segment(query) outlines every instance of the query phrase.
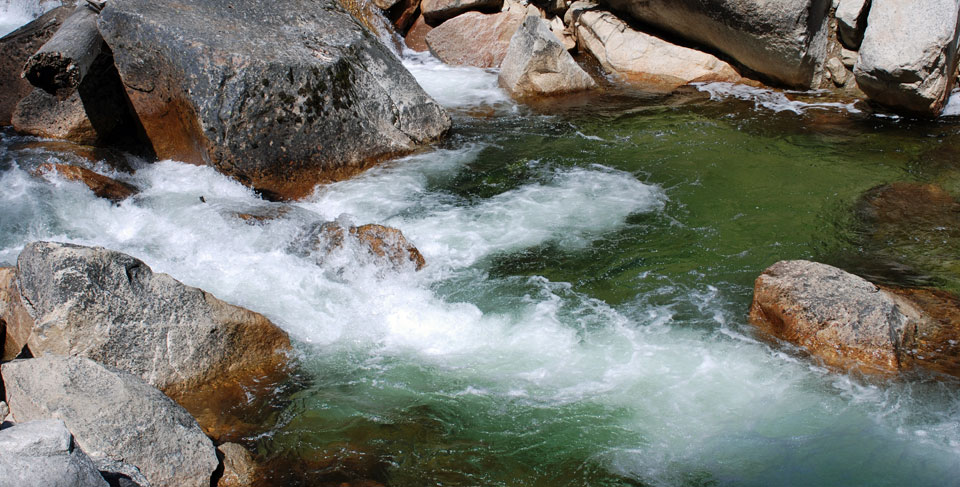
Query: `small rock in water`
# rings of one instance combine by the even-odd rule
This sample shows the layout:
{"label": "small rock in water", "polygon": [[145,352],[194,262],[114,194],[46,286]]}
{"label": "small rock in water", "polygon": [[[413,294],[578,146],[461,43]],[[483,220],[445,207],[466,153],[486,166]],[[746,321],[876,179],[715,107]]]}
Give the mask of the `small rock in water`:
{"label": "small rock in water", "polygon": [[256,475],[257,466],[251,454],[247,449],[240,445],[235,443],[224,443],[217,448],[223,468],[223,473],[217,484],[217,487],[244,487],[252,485],[255,479]]}
{"label": "small rock in water", "polygon": [[293,253],[305,257],[311,255],[321,261],[325,260],[331,254],[349,245],[358,246],[372,256],[384,259],[397,268],[413,263],[417,271],[421,270],[426,264],[422,254],[405,238],[400,230],[380,225],[372,224],[347,227],[338,222],[327,222],[315,225],[309,229],[298,239],[297,246],[290,249]]}
{"label": "small rock in water", "polygon": [[68,180],[82,182],[92,190],[95,195],[117,203],[139,192],[137,188],[131,185],[96,173],[88,169],[73,165],[45,163],[38,168],[37,173],[41,175],[55,173]]}

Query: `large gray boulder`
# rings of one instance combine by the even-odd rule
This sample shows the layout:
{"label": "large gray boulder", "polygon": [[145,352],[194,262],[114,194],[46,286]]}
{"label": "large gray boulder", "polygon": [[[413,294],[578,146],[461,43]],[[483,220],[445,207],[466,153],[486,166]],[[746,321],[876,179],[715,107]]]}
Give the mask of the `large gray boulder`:
{"label": "large gray boulder", "polygon": [[826,58],[828,33],[827,20],[832,0],[603,0],[605,4],[629,14],[635,19],[674,33],[688,40],[723,53],[745,66],[779,83],[793,87],[806,88],[819,86],[821,78],[820,69]]}
{"label": "large gray boulder", "polygon": [[209,165],[274,198],[297,198],[309,194],[316,183],[347,176],[377,159],[409,151],[444,134],[451,122],[444,110],[427,95],[391,51],[334,0],[235,0],[228,3],[214,0],[111,0],[99,17],[99,29],[112,51],[126,90],[158,157]]}
{"label": "large gray boulder", "polygon": [[262,315],[224,302],[203,290],[185,285],[165,274],[155,274],[144,262],[125,254],[105,249],[35,241],[26,246],[17,259],[21,294],[36,323],[28,344],[35,357],[50,354],[81,356],[135,374],[180,402],[185,395],[251,381],[278,373],[286,367],[290,345],[288,336]]}
{"label": "large gray boulder", "polygon": [[500,85],[515,97],[552,95],[588,89],[597,86],[595,82],[576,62],[542,18],[534,16],[528,16],[512,38],[502,64],[498,80]]}
{"label": "large gray boulder", "polygon": [[960,0],[873,0],[854,72],[858,86],[871,99],[895,109],[926,115],[935,115],[941,112],[955,82],[958,58],[957,53],[960,30]]}
{"label": "large gray boulder", "polygon": [[727,63],[708,53],[673,44],[652,35],[632,29],[627,23],[607,11],[589,9],[585,10],[576,9],[572,15],[577,26],[577,36],[583,49],[592,54],[599,61],[606,72],[620,81],[652,92],[669,92],[680,86],[695,82],[737,82],[743,78]]}
{"label": "large gray boulder", "polygon": [[45,419],[61,419],[73,434],[78,445],[92,458],[103,458],[128,463],[138,468],[151,485],[166,485],[208,487],[219,462],[213,445],[190,414],[162,393],[132,375],[109,368],[85,358],[48,355],[43,357],[9,362],[0,367],[12,416],[17,423]]}
{"label": "large gray boulder", "polygon": [[56,419],[21,422],[13,427],[0,430],[0,487],[17,487],[32,486],[55,487],[109,487],[107,483],[88,456],[74,443],[73,438],[63,421]]}

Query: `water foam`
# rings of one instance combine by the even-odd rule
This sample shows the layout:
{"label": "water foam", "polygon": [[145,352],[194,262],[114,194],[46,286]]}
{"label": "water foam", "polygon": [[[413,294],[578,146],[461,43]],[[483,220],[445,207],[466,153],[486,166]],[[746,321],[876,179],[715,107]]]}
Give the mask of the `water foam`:
{"label": "water foam", "polygon": [[464,66],[454,66],[443,63],[428,52],[419,53],[406,48],[403,53],[403,64],[414,76],[426,92],[443,106],[451,108],[461,108],[487,106],[507,110],[515,110],[516,106],[498,84],[498,75],[496,70]]}
{"label": "water foam", "polygon": [[740,84],[725,82],[713,82],[705,83],[690,83],[700,91],[709,93],[711,100],[718,101],[730,98],[753,102],[756,108],[762,108],[776,112],[789,111],[798,114],[802,114],[810,110],[840,110],[855,114],[862,112],[852,103],[840,103],[834,102],[812,103],[792,100],[783,92]]}
{"label": "water foam", "polygon": [[6,0],[5,4],[0,6],[0,37],[4,36],[9,33],[26,24],[52,9],[61,5],[60,1],[54,0],[46,0],[42,1],[30,0]]}

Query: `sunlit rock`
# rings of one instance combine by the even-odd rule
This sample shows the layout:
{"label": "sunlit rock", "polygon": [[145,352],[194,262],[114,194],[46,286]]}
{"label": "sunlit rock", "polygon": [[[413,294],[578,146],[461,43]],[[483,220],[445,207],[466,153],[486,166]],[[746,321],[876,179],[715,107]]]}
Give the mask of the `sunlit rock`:
{"label": "sunlit rock", "polygon": [[592,10],[576,10],[573,16],[577,26],[577,34],[582,48],[595,56],[607,72],[620,80],[647,90],[669,92],[680,86],[695,82],[737,82],[742,78],[729,64],[707,53],[669,43],[657,37],[635,30],[610,12]]}
{"label": "sunlit rock", "polygon": [[430,51],[443,62],[454,65],[465,65],[486,68],[500,66],[508,48],[512,37],[524,20],[524,15],[508,11],[494,14],[485,14],[477,12],[468,12],[445,22],[428,33],[425,38]]}
{"label": "sunlit rock", "polygon": [[64,422],[80,447],[92,458],[103,457],[132,464],[139,469],[151,485],[167,485],[208,487],[218,462],[212,442],[206,437],[190,414],[161,392],[133,375],[111,369],[86,358],[48,355],[37,358],[9,362],[0,367],[12,416],[17,423],[46,419],[58,419]]}
{"label": "sunlit rock", "polygon": [[595,87],[596,83],[576,62],[549,28],[547,22],[540,17],[528,16],[512,38],[509,47],[502,63],[498,80],[500,85],[515,97],[553,95],[583,90]]}
{"label": "sunlit rock", "polygon": [[958,54],[958,41],[960,37],[960,0],[932,0],[922,1],[874,0],[870,9],[866,28],[854,72],[858,86],[871,99],[895,109],[925,115],[936,115],[941,112],[956,81]]}

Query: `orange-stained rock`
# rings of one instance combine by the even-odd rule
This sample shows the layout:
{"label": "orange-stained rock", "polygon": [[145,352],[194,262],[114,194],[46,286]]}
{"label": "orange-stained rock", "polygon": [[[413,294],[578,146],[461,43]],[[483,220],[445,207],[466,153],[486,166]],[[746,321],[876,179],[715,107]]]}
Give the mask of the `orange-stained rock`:
{"label": "orange-stained rock", "polygon": [[18,356],[26,344],[34,326],[34,321],[22,303],[17,280],[16,269],[12,267],[0,268],[0,320],[5,324],[0,343],[0,360],[5,361],[11,360]]}
{"label": "orange-stained rock", "polygon": [[129,184],[104,176],[82,167],[63,164],[46,163],[40,166],[37,172],[43,174],[54,172],[68,180],[81,182],[88,186],[96,196],[110,200],[114,202],[119,202],[137,193],[138,189]]}
{"label": "orange-stained rock", "polygon": [[913,348],[904,350],[911,364],[960,378],[960,298],[953,294],[945,291],[928,289],[911,289],[886,287],[880,286],[886,291],[904,299],[921,312],[922,318],[917,328]]}
{"label": "orange-stained rock", "polygon": [[235,443],[224,443],[217,447],[218,457],[220,457],[223,473],[216,485],[218,487],[247,487],[253,485],[256,479],[256,474],[257,466],[250,452],[240,445]]}
{"label": "orange-stained rock", "polygon": [[388,12],[390,19],[397,31],[401,35],[405,34],[414,22],[420,15],[420,0],[400,0]]}
{"label": "orange-stained rock", "polygon": [[385,259],[397,267],[402,267],[411,261],[415,266],[416,270],[421,270],[426,264],[422,254],[405,238],[400,230],[380,225],[370,224],[359,226],[353,226],[347,229],[336,222],[326,222],[308,233],[306,246],[322,260],[331,253],[349,244],[358,245],[374,256]]}
{"label": "orange-stained rock", "polygon": [[427,34],[425,40],[431,52],[445,63],[453,65],[466,65],[484,68],[499,67],[506,54],[511,38],[523,22],[524,16],[511,10],[494,14],[485,14],[477,12],[468,12],[442,23]]}
{"label": "orange-stained rock", "polygon": [[426,42],[426,37],[434,28],[426,23],[422,15],[420,15],[407,32],[405,39],[405,44],[411,49],[418,52],[424,52],[429,50],[429,47]]}

